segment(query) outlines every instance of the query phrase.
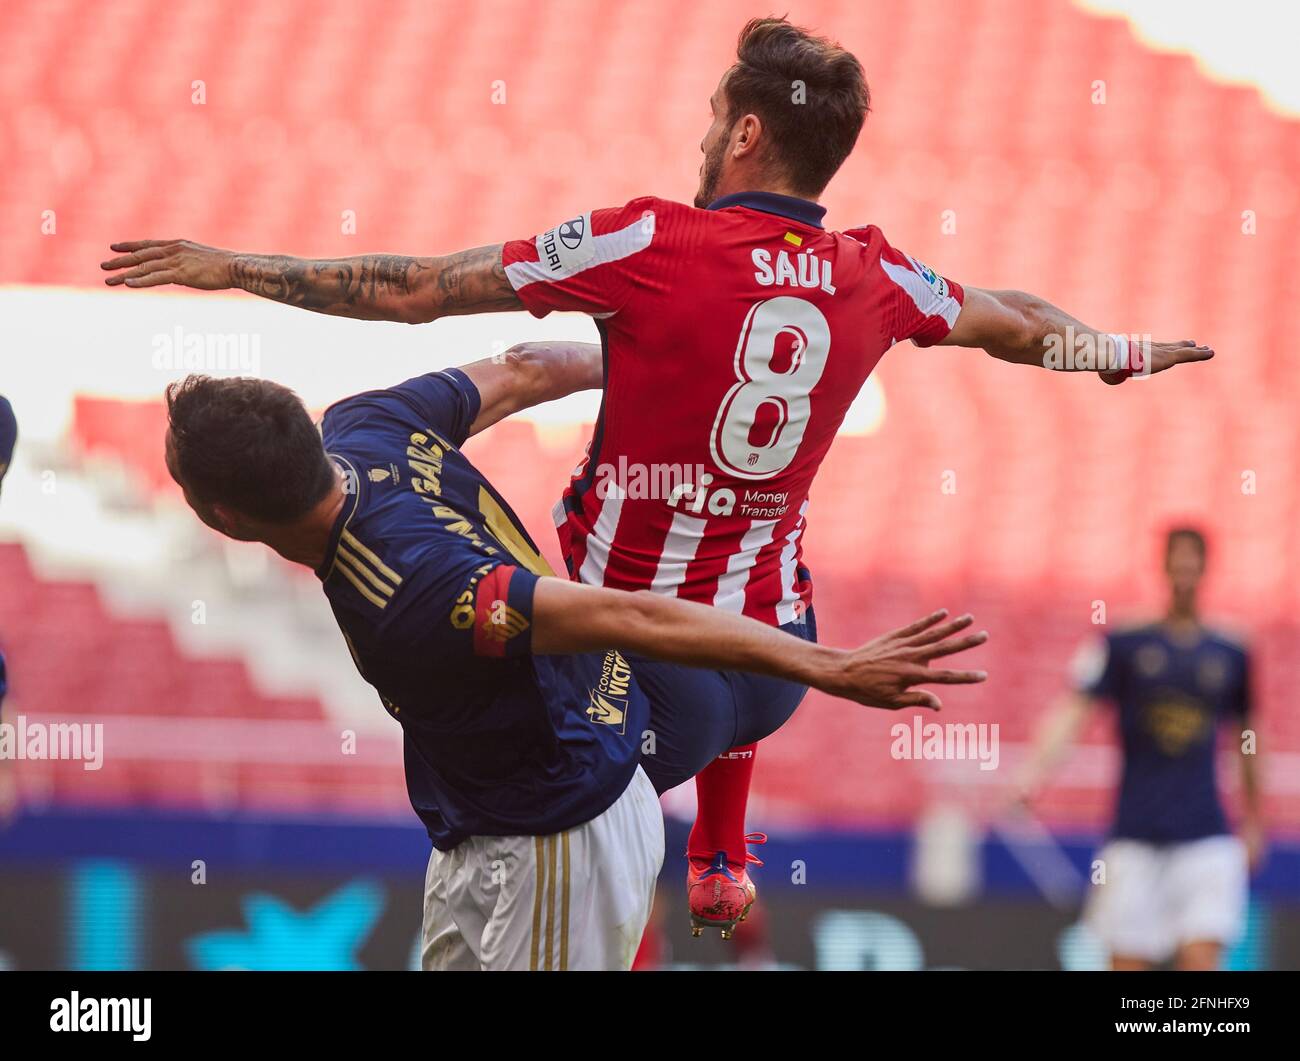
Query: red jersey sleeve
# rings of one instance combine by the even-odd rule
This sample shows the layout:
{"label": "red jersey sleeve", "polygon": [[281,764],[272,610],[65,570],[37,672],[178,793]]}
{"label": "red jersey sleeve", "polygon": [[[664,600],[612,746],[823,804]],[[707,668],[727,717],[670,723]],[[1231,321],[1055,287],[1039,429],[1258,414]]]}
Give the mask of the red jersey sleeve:
{"label": "red jersey sleeve", "polygon": [[926,265],[892,246],[875,230],[880,248],[879,264],[891,296],[887,301],[886,326],[895,342],[911,339],[917,346],[928,347],[944,339],[955,325],[964,300],[964,291],[960,284],[939,274]]}
{"label": "red jersey sleeve", "polygon": [[648,197],[633,200],[623,207],[596,210],[576,216],[532,238],[507,242],[504,247],[503,262],[508,279],[525,307],[539,318],[553,311],[578,311],[601,317],[618,313],[637,284],[639,274],[647,268],[648,252],[655,242],[658,200]]}

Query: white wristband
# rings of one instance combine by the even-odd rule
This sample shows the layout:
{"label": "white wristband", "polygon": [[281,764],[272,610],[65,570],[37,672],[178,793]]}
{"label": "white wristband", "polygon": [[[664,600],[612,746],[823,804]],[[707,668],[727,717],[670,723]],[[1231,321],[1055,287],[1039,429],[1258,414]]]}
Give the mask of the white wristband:
{"label": "white wristband", "polygon": [[1111,341],[1112,350],[1109,371],[1122,371],[1130,368],[1130,362],[1129,341],[1126,335],[1119,333],[1108,333],[1107,337]]}

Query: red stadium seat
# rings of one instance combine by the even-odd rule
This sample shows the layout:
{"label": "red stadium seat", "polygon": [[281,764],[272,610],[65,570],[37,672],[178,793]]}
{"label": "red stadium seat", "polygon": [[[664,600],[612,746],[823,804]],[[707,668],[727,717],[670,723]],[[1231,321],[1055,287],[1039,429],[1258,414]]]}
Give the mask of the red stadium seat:
{"label": "red stadium seat", "polygon": [[[1289,703],[1297,685],[1295,587],[1300,581],[1300,426],[1293,337],[1300,329],[1295,173],[1300,170],[1300,124],[1263,106],[1256,92],[1208,80],[1189,57],[1148,51],[1122,22],[1035,0],[974,5],[967,19],[933,3],[809,0],[794,16],[841,39],[866,65],[875,104],[859,147],[825,197],[835,226],[879,223],[892,240],[964,283],[1029,288],[1104,326],[1212,341],[1221,360],[1205,370],[1112,388],[994,363],[969,351],[894,349],[877,372],[887,412],[874,434],[838,440],[813,491],[805,542],[823,639],[852,644],[941,604],[973,609],[995,637],[980,655],[996,677],[983,688],[949,695],[954,716],[1004,724],[1006,739],[1026,739],[1039,712],[1065,685],[1068,658],[1103,600],[1113,624],[1159,600],[1156,530],[1186,516],[1208,526],[1214,549],[1210,612],[1247,621],[1259,649],[1260,722],[1290,754],[1300,753],[1300,724]],[[581,205],[615,204],[639,194],[691,197],[709,96],[752,3],[674,1],[671,16],[648,23],[635,4],[407,3],[400,19],[376,19],[344,0],[291,0],[265,8],[154,0],[46,5],[23,0],[0,6],[0,95],[23,102],[0,122],[0,221],[6,282],[94,286],[108,238],[182,233],[216,244],[328,256],[366,249],[450,250],[533,233]],[[165,633],[105,616],[92,587],[35,579],[19,547],[0,544],[0,639],[9,650],[15,700],[107,714],[323,719],[318,703],[260,696],[238,662],[187,660]],[[905,817],[924,804],[928,773],[923,765],[885,764],[890,719],[817,696],[762,751],[756,784],[769,805],[834,821]],[[530,424],[503,424],[470,448],[554,560],[549,510],[577,455],[547,452]],[[150,490],[173,490],[159,453],[162,406],[80,398],[72,431],[81,451],[121,461]],[[331,776],[261,764],[231,781],[304,805],[350,784],[345,770]],[[1058,794],[1058,816],[1097,822],[1106,802],[1095,791]],[[159,781],[188,801],[197,789],[183,764]],[[573,28],[606,44],[570,61]],[[364,220],[360,237],[338,232],[340,203]],[[52,208],[60,219],[59,239],[45,238],[32,220]],[[194,77],[206,79],[207,104],[189,102]],[[1255,235],[1241,232],[1244,209],[1258,214]],[[492,101],[501,79],[509,105]]]}

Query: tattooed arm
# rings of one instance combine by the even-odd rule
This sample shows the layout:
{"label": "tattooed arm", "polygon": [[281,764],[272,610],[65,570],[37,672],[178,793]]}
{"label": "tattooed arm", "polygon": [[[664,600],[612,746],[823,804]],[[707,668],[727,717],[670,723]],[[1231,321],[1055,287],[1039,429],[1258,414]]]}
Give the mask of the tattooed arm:
{"label": "tattooed arm", "polygon": [[367,255],[340,259],[312,260],[276,255],[242,254],[180,240],[150,240],[112,244],[120,256],[102,263],[101,268],[112,273],[105,281],[108,286],[149,287],[171,284],[205,290],[242,289],[265,298],[318,312],[361,319],[421,323],[450,315],[510,310],[523,308],[505,274],[500,245],[477,248],[441,257],[419,258],[394,255]]}

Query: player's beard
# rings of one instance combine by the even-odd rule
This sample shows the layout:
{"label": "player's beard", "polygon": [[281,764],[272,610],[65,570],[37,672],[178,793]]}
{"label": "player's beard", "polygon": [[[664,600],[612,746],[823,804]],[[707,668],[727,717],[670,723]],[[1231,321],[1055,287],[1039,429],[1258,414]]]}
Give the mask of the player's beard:
{"label": "player's beard", "polygon": [[700,184],[693,204],[698,208],[707,208],[717,197],[716,192],[720,178],[728,140],[724,137],[720,137],[716,144],[706,155],[701,169]]}

